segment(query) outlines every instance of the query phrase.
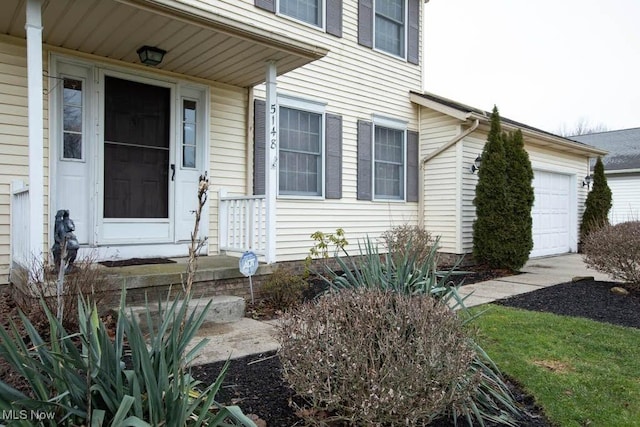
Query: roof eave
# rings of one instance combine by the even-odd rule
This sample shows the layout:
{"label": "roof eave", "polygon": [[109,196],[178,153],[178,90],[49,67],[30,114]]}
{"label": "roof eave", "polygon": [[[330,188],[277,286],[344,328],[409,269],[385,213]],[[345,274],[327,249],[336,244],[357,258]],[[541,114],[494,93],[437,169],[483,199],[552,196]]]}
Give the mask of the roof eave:
{"label": "roof eave", "polygon": [[[503,120],[501,124],[504,129],[514,131],[512,130],[520,129],[524,135],[547,143],[542,145],[549,145],[553,144],[556,147],[578,152],[592,156],[602,156],[608,153],[608,151],[570,140],[541,131],[540,132],[525,126],[520,126]],[[480,110],[473,111],[469,110],[456,108],[425,97],[416,92],[410,92],[410,100],[415,103],[441,113],[462,121],[477,120],[484,124],[490,123],[490,116],[485,112],[479,113]]]}
{"label": "roof eave", "polygon": [[[502,128],[509,131],[521,130],[524,136],[550,143],[557,147],[561,147],[573,150],[577,150],[593,156],[603,156],[609,152],[596,147],[569,140],[563,137],[558,136],[554,136],[545,132],[539,132],[529,128],[520,126],[503,121],[501,124]],[[490,123],[490,119],[483,115],[471,112],[471,118],[476,118],[486,123]]]}
{"label": "roof eave", "polygon": [[330,51],[327,47],[305,42],[277,32],[265,29],[216,13],[212,12],[174,0],[115,0],[120,3],[127,4],[143,9],[151,10],[156,13],[167,14],[174,18],[179,18],[241,38],[263,43],[272,46],[276,46],[284,50],[307,58],[311,61],[323,58]]}

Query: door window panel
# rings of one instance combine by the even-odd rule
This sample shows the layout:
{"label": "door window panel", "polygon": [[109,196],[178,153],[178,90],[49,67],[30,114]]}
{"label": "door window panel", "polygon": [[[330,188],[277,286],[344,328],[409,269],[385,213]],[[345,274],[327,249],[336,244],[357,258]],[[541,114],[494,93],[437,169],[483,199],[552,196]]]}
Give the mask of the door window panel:
{"label": "door window panel", "polygon": [[195,168],[196,166],[197,116],[197,104],[195,101],[187,100],[183,100],[183,121],[182,125],[183,129],[182,154],[182,166],[185,168]]}
{"label": "door window panel", "polygon": [[62,114],[63,122],[62,126],[63,132],[63,143],[62,158],[66,160],[82,160],[83,158],[83,104],[83,88],[82,81],[77,79],[63,78],[63,110]]}

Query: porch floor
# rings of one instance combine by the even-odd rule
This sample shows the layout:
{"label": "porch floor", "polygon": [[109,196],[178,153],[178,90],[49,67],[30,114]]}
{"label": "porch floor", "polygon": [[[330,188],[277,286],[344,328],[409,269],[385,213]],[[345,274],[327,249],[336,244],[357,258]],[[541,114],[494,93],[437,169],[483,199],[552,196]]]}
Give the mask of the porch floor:
{"label": "porch floor", "polygon": [[[99,268],[104,270],[111,282],[109,291],[119,294],[123,287],[127,289],[128,301],[139,300],[142,294],[149,293],[150,299],[152,294],[169,290],[177,292],[182,290],[182,285],[186,284],[187,274],[186,275],[188,257],[181,257],[177,258],[169,258],[176,263],[136,265],[120,267],[107,267],[99,264]],[[197,260],[194,282],[194,297],[228,294],[237,294],[238,282],[247,281],[246,287],[249,291],[248,280],[239,270],[239,258],[226,255],[216,255],[212,256],[200,256]],[[266,264],[260,264],[254,276],[269,275],[272,271],[271,266]]]}

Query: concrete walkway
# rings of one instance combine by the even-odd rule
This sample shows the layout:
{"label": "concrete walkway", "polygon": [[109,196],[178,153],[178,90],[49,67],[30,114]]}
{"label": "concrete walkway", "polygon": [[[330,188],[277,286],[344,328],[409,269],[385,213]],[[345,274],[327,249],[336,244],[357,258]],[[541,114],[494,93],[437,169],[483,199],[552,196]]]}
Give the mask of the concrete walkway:
{"label": "concrete walkway", "polygon": [[[465,301],[467,306],[473,306],[487,303],[511,296],[534,291],[541,288],[571,281],[577,278],[592,277],[596,280],[610,280],[607,276],[594,270],[588,269],[582,260],[582,256],[577,254],[570,254],[558,256],[532,259],[524,267],[521,274],[464,286],[460,288],[460,294],[469,295]],[[255,354],[257,360],[262,353],[277,350],[278,344],[275,338],[277,321],[270,321],[264,322],[245,318],[238,322],[212,325],[203,327],[199,334],[200,338],[209,338],[209,342],[200,352],[193,364],[202,364]],[[194,344],[201,340],[196,338]]]}
{"label": "concrete walkway", "polygon": [[571,281],[579,278],[592,277],[596,280],[606,281],[611,280],[608,276],[592,269],[588,269],[582,259],[582,255],[576,254],[530,259],[521,270],[521,274],[473,284],[464,286],[459,290],[462,295],[471,295],[464,301],[468,307],[486,303],[512,296],[537,290],[541,288]]}

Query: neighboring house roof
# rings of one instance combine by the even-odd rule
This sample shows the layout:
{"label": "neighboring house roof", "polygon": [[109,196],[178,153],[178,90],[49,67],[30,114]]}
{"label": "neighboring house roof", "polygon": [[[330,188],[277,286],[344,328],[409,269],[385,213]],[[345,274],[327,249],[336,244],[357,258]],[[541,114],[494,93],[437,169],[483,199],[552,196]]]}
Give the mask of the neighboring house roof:
{"label": "neighboring house roof", "polygon": [[[486,111],[473,107],[427,92],[420,93],[412,91],[410,94],[411,100],[415,103],[432,109],[464,121],[471,120],[478,120],[486,123],[490,123],[491,112]],[[556,147],[597,156],[604,156],[608,151],[599,147],[594,147],[585,143],[562,137],[546,131],[500,116],[501,124],[508,130],[521,129],[524,135],[534,137]]]}
{"label": "neighboring house roof", "polygon": [[607,155],[603,158],[603,164],[606,172],[610,172],[614,171],[619,173],[623,172],[640,171],[640,128],[627,129],[572,136],[568,138],[609,151]]}

